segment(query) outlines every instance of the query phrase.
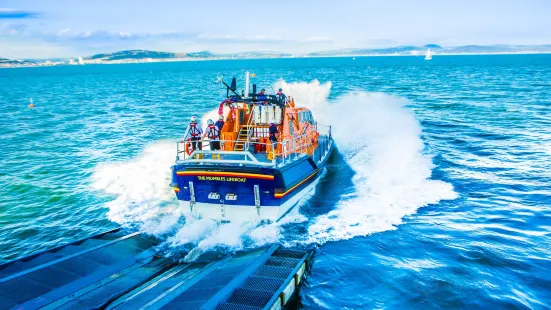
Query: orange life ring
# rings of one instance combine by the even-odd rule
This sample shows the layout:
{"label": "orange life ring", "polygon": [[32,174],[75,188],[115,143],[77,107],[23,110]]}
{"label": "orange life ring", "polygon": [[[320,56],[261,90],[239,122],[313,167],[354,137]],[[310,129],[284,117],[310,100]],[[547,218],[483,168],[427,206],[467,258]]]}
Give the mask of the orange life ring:
{"label": "orange life ring", "polygon": [[185,151],[187,155],[191,155],[193,152],[193,148],[192,150],[190,139],[188,139],[185,144]]}

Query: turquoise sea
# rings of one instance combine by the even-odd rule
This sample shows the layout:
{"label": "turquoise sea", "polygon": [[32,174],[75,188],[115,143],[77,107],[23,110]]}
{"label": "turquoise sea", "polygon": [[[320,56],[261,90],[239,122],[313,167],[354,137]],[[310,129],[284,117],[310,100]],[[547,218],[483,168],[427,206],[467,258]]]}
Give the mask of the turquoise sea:
{"label": "turquoise sea", "polygon": [[[199,254],[210,251],[229,252],[276,243],[291,246],[319,245],[313,271],[300,294],[300,307],[311,309],[550,309],[551,302],[551,55],[437,56],[429,62],[420,57],[369,57],[242,60],[0,69],[0,263],[120,226],[149,233],[164,241],[160,250],[166,255],[193,260]],[[246,70],[257,74],[254,82],[268,90],[279,87],[302,104],[310,107],[320,123],[332,125],[339,152],[319,182],[315,192],[281,222],[260,227],[250,223],[215,225],[209,221],[185,219],[168,184],[176,151],[174,141],[181,138],[191,115],[207,118],[226,94],[215,76],[237,77],[239,86]],[[27,107],[31,96],[36,106],[33,110]]]}

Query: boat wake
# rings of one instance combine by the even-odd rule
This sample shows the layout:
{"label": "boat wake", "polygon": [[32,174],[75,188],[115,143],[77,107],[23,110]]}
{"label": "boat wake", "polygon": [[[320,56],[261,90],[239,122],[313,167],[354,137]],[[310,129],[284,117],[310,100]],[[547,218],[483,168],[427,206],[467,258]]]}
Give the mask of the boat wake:
{"label": "boat wake", "polygon": [[[274,88],[282,88],[304,106],[309,107],[320,124],[333,124],[332,132],[345,163],[353,172],[352,182],[345,186],[338,180],[329,180],[324,184],[342,193],[326,213],[318,214],[300,211],[296,208],[280,222],[262,226],[257,223],[240,223],[218,224],[210,220],[185,218],[170,187],[170,167],[174,161],[174,143],[166,141],[157,142],[146,148],[141,156],[124,162],[103,164],[97,167],[93,175],[93,187],[114,197],[107,205],[109,218],[122,225],[136,227],[142,231],[164,238],[170,251],[188,253],[185,259],[192,260],[202,253],[213,250],[237,250],[275,242],[302,244],[335,241],[395,229],[405,216],[413,214],[421,207],[457,197],[451,185],[445,182],[431,179],[433,165],[431,156],[424,154],[424,145],[421,139],[421,127],[411,111],[406,108],[407,100],[381,93],[354,92],[329,100],[331,84],[316,81],[295,83],[279,81]],[[293,225],[303,225],[308,233],[287,233]],[[318,198],[326,192],[313,193]]]}
{"label": "boat wake", "polygon": [[328,100],[331,83],[322,84],[317,81],[306,83],[288,83],[280,81],[278,86],[294,94],[297,101],[303,103],[312,110],[319,123],[333,124],[333,135],[343,159],[354,172],[352,194],[344,195],[338,200],[334,209],[310,220],[307,234],[302,241],[308,243],[321,243],[346,239],[394,229],[401,223],[404,216],[413,214],[421,207],[444,200],[458,198],[450,183],[431,179],[433,165],[431,156],[423,153],[425,147],[421,138],[421,126],[411,111],[405,107],[408,102],[406,99],[381,93],[353,92],[339,97],[335,100]]}

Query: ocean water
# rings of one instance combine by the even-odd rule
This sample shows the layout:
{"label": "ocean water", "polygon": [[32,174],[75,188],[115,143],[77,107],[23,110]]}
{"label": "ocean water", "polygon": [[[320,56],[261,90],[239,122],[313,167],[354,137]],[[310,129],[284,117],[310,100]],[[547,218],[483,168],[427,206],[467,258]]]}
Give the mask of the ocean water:
{"label": "ocean water", "polygon": [[[249,60],[0,69],[0,263],[121,225],[157,236],[163,243],[161,250],[166,254],[191,260],[207,251],[229,252],[276,242],[289,246],[319,245],[312,274],[301,291],[299,303],[302,308],[391,309],[483,308],[490,309],[551,309],[551,55],[504,55],[496,56],[435,56],[431,62],[419,57],[377,57]],[[170,167],[175,157],[174,141],[181,137],[192,114],[207,118],[225,94],[215,76],[241,77],[247,69],[257,74],[254,82],[270,90],[282,86],[285,92],[310,108],[321,124],[332,124],[338,150],[314,191],[280,223],[259,227],[254,223],[215,225],[208,221],[184,218],[170,187]],[[26,108],[31,96],[37,108]]]}

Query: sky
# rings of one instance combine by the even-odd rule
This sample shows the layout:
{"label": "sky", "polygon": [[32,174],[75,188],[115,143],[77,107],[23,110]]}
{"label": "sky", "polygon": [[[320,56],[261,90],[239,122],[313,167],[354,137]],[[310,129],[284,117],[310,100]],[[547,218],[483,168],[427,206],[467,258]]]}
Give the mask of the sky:
{"label": "sky", "polygon": [[140,0],[71,0],[0,0],[0,57],[14,59],[90,56],[94,54],[132,49],[143,49],[186,53],[206,50],[218,53],[235,53],[247,51],[278,51],[298,55],[309,52],[354,48],[374,48],[410,45],[438,44],[444,46],[506,44],[551,44],[551,0],[381,0],[377,1],[365,0],[280,0],[276,1],[220,0],[193,1],[167,0],[146,1]]}

